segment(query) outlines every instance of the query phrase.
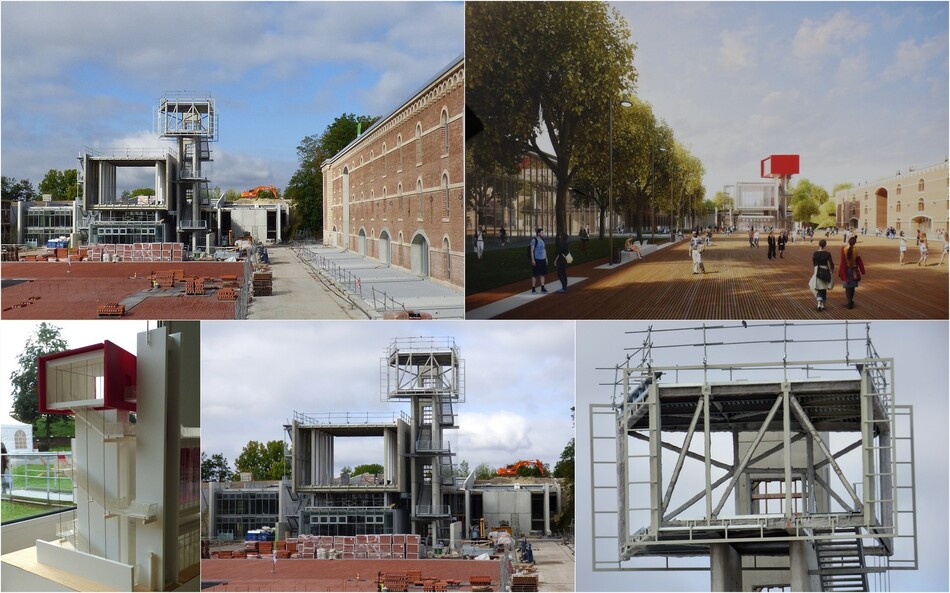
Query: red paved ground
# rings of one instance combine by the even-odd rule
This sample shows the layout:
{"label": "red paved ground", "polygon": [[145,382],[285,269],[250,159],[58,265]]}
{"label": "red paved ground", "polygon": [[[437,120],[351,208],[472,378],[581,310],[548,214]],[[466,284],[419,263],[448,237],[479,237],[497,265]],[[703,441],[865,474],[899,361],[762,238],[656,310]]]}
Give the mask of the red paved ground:
{"label": "red paved ground", "polygon": [[[70,265],[62,262],[4,262],[0,268],[0,275],[4,280],[25,279],[29,281],[4,288],[0,294],[0,319],[96,319],[98,305],[118,302],[135,294],[151,290],[148,276],[154,272],[170,270],[183,270],[185,275],[219,278],[223,275],[235,275],[240,279],[244,273],[243,263],[227,262],[75,262]],[[169,320],[180,319],[234,319],[234,302],[218,302],[214,296],[157,296],[169,291],[157,290],[142,302],[127,309],[124,318]]]}
{"label": "red paved ground", "polygon": [[[589,277],[586,281],[572,286],[567,294],[551,294],[504,314],[499,318],[635,319],[947,319],[950,305],[949,265],[937,266],[943,242],[931,241],[930,265],[925,268],[915,266],[918,254],[911,238],[904,266],[899,266],[897,241],[861,236],[858,243],[868,271],[857,290],[854,309],[846,310],[844,291],[839,284],[829,293],[827,310],[816,312],[814,294],[806,287],[812,271],[811,258],[818,242],[789,244],[783,259],[768,261],[764,236],[760,248],[750,248],[744,236],[715,238],[713,246],[703,254],[707,275],[693,275],[686,243],[679,243],[614,270],[596,270],[605,260],[568,268],[568,276]],[[466,297],[466,309],[470,310],[526,290],[531,285],[529,280]],[[841,237],[828,242],[838,266]],[[560,288],[554,273],[545,277],[549,290]]]}
{"label": "red paved ground", "polygon": [[278,561],[276,574],[272,572],[273,562],[269,559],[254,560],[240,559],[212,559],[201,561],[201,581],[228,581],[202,591],[377,591],[376,582],[378,572],[403,572],[413,570],[421,571],[423,578],[433,577],[445,580],[450,579],[462,581],[461,588],[452,590],[472,590],[468,585],[469,577],[473,575],[491,576],[494,590],[498,591],[501,561],[449,560],[337,560],[289,559]]}

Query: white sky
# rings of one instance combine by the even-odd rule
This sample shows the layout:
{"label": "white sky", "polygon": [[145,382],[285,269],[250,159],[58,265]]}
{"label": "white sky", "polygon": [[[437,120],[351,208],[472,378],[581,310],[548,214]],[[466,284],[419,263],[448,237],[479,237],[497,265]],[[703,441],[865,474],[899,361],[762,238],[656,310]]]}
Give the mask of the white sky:
{"label": "white sky", "polygon": [[676,138],[704,162],[707,173],[704,181],[709,199],[726,184],[759,179],[759,161],[772,154],[801,154],[801,173],[792,180],[806,178],[830,191],[840,182],[859,183],[944,161],[948,154],[948,92],[948,3],[940,2],[623,2],[614,4],[627,20],[637,47],[634,63],[639,75],[636,94],[653,105],[655,114],[672,125]]}
{"label": "white sky", "polygon": [[[394,338],[422,336],[454,337],[464,363],[466,402],[457,406],[460,430],[447,432],[457,463],[467,459],[472,470],[482,461],[496,467],[519,460],[539,458],[553,467],[573,433],[570,408],[573,404],[573,322],[374,322],[370,321],[318,322],[202,322],[202,448],[207,454],[222,453],[232,465],[247,441],[284,440],[283,424],[289,424],[295,411],[304,413],[365,411],[382,413],[409,412],[408,405],[380,401],[380,359]],[[382,462],[382,444],[352,439],[337,439],[335,446],[335,470],[363,463]]]}
{"label": "white sky", "polygon": [[[77,155],[87,147],[95,149],[170,147],[173,143],[159,140],[153,130],[154,111],[162,94],[184,91],[214,97],[219,118],[219,142],[212,146],[211,186],[242,190],[271,183],[284,190],[297,165],[296,147],[305,136],[319,134],[342,113],[385,116],[463,51],[463,11],[461,3],[411,2],[3,2],[0,22],[2,105],[2,175],[31,181],[35,190],[48,170],[77,168]],[[152,185],[154,174],[139,167],[119,171],[119,190]]]}
{"label": "white sky", "polygon": [[[938,591],[947,590],[948,453],[948,327],[946,321],[871,322],[871,339],[881,357],[894,357],[897,404],[913,404],[920,564],[919,571],[897,571],[892,574],[891,590]],[[613,389],[599,384],[613,382],[614,372],[595,370],[622,362],[629,348],[640,346],[645,336],[623,332],[646,329],[646,322],[578,322],[577,327],[577,518],[577,581],[580,591],[709,591],[709,572],[592,572],[590,545],[590,504],[589,409],[590,403],[610,403]],[[707,357],[710,363],[782,360],[783,352],[780,345],[710,347]],[[789,348],[788,361],[845,358],[844,344],[801,344]],[[751,322],[749,330],[739,329],[717,334],[724,341],[772,339],[782,341],[783,328],[763,329],[754,326],[764,322]],[[702,364],[702,348],[678,349],[655,350],[655,364]],[[843,326],[794,329],[788,336],[798,339],[818,339],[844,336]],[[654,344],[702,343],[701,332],[675,332],[655,335]],[[688,495],[700,490],[703,479],[688,462],[680,479]],[[701,326],[697,322],[654,322],[654,329]],[[851,324],[849,335],[865,336],[863,324]],[[849,355],[863,357],[864,345],[852,344]],[[737,322],[728,320],[724,325],[737,326]],[[663,467],[672,472],[672,461]],[[710,334],[709,341],[716,341],[716,334]],[[702,559],[692,559],[695,564],[703,564]],[[856,475],[845,467],[847,476]]]}

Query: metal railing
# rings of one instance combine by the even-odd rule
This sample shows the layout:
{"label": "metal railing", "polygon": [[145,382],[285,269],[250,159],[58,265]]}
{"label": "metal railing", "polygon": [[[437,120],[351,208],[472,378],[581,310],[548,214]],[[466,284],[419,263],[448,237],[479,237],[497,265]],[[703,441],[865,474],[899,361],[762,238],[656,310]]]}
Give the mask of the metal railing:
{"label": "metal railing", "polygon": [[70,452],[52,453],[11,453],[7,455],[9,466],[2,478],[2,495],[4,500],[34,502],[50,505],[55,504],[73,504],[72,456]]}
{"label": "metal railing", "polygon": [[408,423],[411,418],[403,411],[389,413],[383,412],[337,412],[305,413],[294,411],[294,420],[301,424],[313,425],[328,424],[377,424],[401,420]]}

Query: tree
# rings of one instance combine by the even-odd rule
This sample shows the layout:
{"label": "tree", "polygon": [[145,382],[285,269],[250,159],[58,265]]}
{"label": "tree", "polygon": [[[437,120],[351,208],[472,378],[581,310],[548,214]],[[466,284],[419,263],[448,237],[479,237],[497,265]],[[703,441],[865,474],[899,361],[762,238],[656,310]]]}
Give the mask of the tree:
{"label": "tree", "polygon": [[[59,171],[55,169],[50,169],[38,186],[40,194],[50,194],[53,200],[64,201],[72,200],[76,197],[81,195],[81,188],[78,182],[78,171],[75,169],[68,169],[63,171]],[[154,193],[152,189],[150,192]]]}
{"label": "tree", "polygon": [[14,178],[2,176],[2,199],[12,201],[30,201],[35,199],[36,193],[30,181],[26,179],[18,181]]}
{"label": "tree", "polygon": [[821,206],[829,201],[829,193],[823,188],[810,182],[808,179],[803,178],[794,186],[789,199],[789,205],[792,211],[794,220],[803,224],[810,224],[819,213]]}
{"label": "tree", "polygon": [[561,481],[565,498],[564,503],[554,521],[560,531],[567,531],[574,521],[574,505],[575,439],[571,438],[567,443],[554,470],[554,476]]}
{"label": "tree", "polygon": [[319,135],[306,136],[296,148],[300,165],[292,176],[284,193],[284,197],[292,203],[295,212],[292,233],[302,230],[307,230],[314,234],[322,230],[323,202],[323,192],[322,163],[338,153],[357,137],[358,126],[365,130],[377,120],[376,116],[359,116],[345,113],[338,117]]}
{"label": "tree", "polygon": [[466,460],[462,460],[459,464],[454,471],[454,476],[462,478],[467,478],[470,473],[469,464]]}
{"label": "tree", "polygon": [[[531,465],[524,465],[517,469],[516,475],[520,477],[542,477],[541,470],[537,466]],[[544,476],[551,476],[549,464],[543,464],[544,472]]]}
{"label": "tree", "polygon": [[[633,61],[636,44],[630,41],[630,34],[624,19],[604,3],[567,3],[475,2],[466,4],[467,91],[466,103],[484,123],[484,131],[470,141],[474,150],[485,151],[504,166],[509,166],[527,152],[535,152],[556,177],[556,232],[566,232],[566,209],[569,189],[579,171],[594,164],[601,165],[606,161],[608,116],[611,103],[617,107],[622,92],[633,88],[636,78]],[[538,144],[543,129],[553,148],[553,155],[545,154]]]}
{"label": "tree", "polygon": [[813,219],[816,228],[828,228],[836,226],[836,205],[833,200],[829,200],[820,206],[818,213]]}
{"label": "tree", "polygon": [[384,468],[381,464],[375,463],[371,464],[365,464],[357,465],[352,471],[352,475],[369,474],[383,474]]}
{"label": "tree", "polygon": [[268,441],[266,444],[253,440],[247,443],[235,461],[235,466],[239,472],[251,472],[254,481],[271,480],[280,480],[285,475],[286,469],[284,443],[278,440]]}
{"label": "tree", "polygon": [[475,467],[475,478],[479,480],[486,480],[494,478],[496,475],[496,468],[484,462]]}
{"label": "tree", "polygon": [[[18,368],[9,376],[12,387],[13,405],[9,415],[22,423],[34,424],[41,416],[38,405],[37,361],[40,356],[66,351],[68,343],[61,337],[60,328],[44,322],[37,327],[35,332],[28,340],[22,351],[17,358]],[[60,415],[46,414],[45,433],[47,451],[50,447],[51,431],[51,422],[63,419]]]}
{"label": "tree", "polygon": [[202,450],[201,455],[201,480],[204,482],[219,482],[230,481],[233,477],[233,473],[230,468],[227,460],[222,454],[216,453],[209,457]]}
{"label": "tree", "polygon": [[150,187],[140,188],[133,189],[130,193],[130,197],[134,198],[140,196],[151,196],[156,195],[155,189]]}

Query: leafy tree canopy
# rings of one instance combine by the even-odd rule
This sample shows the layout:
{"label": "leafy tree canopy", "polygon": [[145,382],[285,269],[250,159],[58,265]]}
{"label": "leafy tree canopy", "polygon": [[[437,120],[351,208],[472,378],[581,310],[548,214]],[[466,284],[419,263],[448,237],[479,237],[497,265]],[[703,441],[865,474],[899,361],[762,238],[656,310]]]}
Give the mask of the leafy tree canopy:
{"label": "leafy tree canopy", "polygon": [[215,453],[209,457],[202,450],[201,455],[201,480],[204,482],[219,482],[230,481],[233,477],[233,473],[230,468],[227,460],[221,453]]}
{"label": "leafy tree canopy", "polygon": [[[622,92],[632,90],[636,80],[633,58],[636,47],[623,16],[602,2],[547,2],[543,3],[499,2],[481,3],[466,3],[466,42],[468,61],[466,103],[484,123],[484,131],[470,141],[474,150],[485,151],[506,168],[528,151],[535,151],[556,176],[556,231],[562,234],[566,229],[566,207],[569,187],[578,171],[594,164],[602,165],[607,154],[607,121],[611,104],[618,105]],[[537,142],[543,129],[551,143],[554,155],[543,154]]]}
{"label": "leafy tree canopy", "polygon": [[555,524],[562,533],[569,530],[574,521],[574,500],[575,484],[574,480],[575,462],[575,439],[571,438],[567,443],[554,470],[554,476],[561,480],[565,501],[554,520]]}
{"label": "leafy tree canopy", "polygon": [[333,121],[321,134],[304,137],[297,149],[300,165],[291,178],[283,196],[293,204],[295,213],[294,232],[298,230],[308,230],[312,233],[318,233],[322,228],[323,206],[322,202],[323,194],[322,163],[336,154],[356,138],[358,125],[365,130],[378,120],[377,116],[356,115],[344,113]]}
{"label": "leafy tree canopy", "polygon": [[36,199],[36,193],[30,181],[25,179],[19,181],[11,177],[2,176],[2,199],[13,201],[28,201]]}
{"label": "leafy tree canopy", "polygon": [[481,480],[486,480],[494,478],[496,475],[496,469],[487,463],[484,462],[475,467],[475,475],[476,479]]}
{"label": "leafy tree canopy", "polygon": [[81,196],[81,188],[78,182],[78,171],[75,169],[69,169],[62,171],[50,169],[38,186],[40,194],[50,194],[53,200],[71,200],[78,196]]}
{"label": "leafy tree canopy", "polygon": [[235,461],[235,466],[238,472],[251,472],[255,481],[272,480],[279,480],[284,476],[286,467],[284,455],[284,442],[277,440],[270,441],[263,443],[253,440],[247,443]]}
{"label": "leafy tree canopy", "polygon": [[366,464],[357,465],[352,471],[352,475],[369,474],[382,474],[384,470],[383,465],[376,463]]}

